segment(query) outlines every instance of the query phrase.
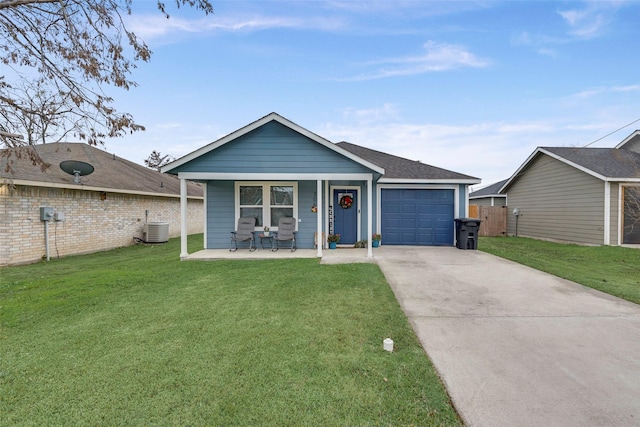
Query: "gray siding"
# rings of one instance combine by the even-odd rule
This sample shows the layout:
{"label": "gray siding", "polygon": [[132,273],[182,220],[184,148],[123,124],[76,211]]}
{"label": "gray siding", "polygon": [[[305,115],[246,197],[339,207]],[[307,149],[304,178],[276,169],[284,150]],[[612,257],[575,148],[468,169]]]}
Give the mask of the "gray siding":
{"label": "gray siding", "polygon": [[369,169],[326,147],[276,122],[270,122],[250,132],[173,170],[172,173],[181,172],[256,173],[307,173],[311,171],[318,173],[371,173]]}
{"label": "gray siding", "polygon": [[[529,165],[511,185],[508,190],[510,209],[519,208],[521,214],[518,220],[518,236],[524,236],[588,244],[604,244],[604,182],[581,171],[541,153],[536,159],[531,161]],[[508,234],[515,234],[516,218],[512,214],[508,216]]]}

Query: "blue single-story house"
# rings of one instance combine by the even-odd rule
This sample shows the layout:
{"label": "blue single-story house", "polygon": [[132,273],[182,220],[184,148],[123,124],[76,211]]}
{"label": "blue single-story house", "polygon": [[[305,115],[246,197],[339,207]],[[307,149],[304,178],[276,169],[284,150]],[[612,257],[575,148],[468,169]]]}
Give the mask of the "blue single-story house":
{"label": "blue single-story house", "polygon": [[[230,231],[234,230],[239,217],[254,216],[257,220],[256,232],[267,226],[276,231],[280,216],[297,218],[297,248],[315,248],[315,235],[341,234],[340,244],[352,245],[361,240],[370,240],[373,233],[381,233],[384,245],[430,245],[453,246],[455,238],[454,218],[468,216],[468,190],[470,185],[479,183],[480,179],[344,142],[333,143],[274,112],[163,167],[162,172],[177,175],[184,190],[187,180],[201,182],[205,187],[205,214],[204,249],[229,248]],[[186,235],[184,231],[181,246],[181,259],[188,256]],[[325,243],[317,245],[317,255],[321,257]],[[186,230],[186,215],[182,215],[182,228]],[[372,256],[372,248],[368,245],[368,256]],[[186,190],[182,195],[186,207]]]}

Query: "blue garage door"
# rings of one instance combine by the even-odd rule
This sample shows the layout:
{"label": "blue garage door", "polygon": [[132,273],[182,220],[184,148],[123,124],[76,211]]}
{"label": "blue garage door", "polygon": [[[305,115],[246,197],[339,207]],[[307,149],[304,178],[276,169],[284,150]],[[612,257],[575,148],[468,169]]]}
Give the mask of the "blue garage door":
{"label": "blue garage door", "polygon": [[381,218],[383,241],[384,245],[412,245],[431,246],[444,245],[449,246],[453,245],[454,231],[454,190],[387,189],[381,189]]}

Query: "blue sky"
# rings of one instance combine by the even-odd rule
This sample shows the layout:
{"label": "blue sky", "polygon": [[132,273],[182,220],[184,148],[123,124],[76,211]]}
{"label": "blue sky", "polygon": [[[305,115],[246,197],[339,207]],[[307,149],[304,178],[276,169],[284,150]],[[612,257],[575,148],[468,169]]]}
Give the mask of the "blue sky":
{"label": "blue sky", "polygon": [[[129,27],[145,40],[154,52],[151,62],[139,65],[132,76],[140,86],[127,92],[113,92],[118,110],[130,112],[148,131],[107,141],[106,150],[140,164],[154,149],[178,158],[274,111],[333,142],[349,142],[481,178],[484,185],[509,177],[538,146],[614,146],[640,126],[640,1],[476,1],[212,1],[216,13],[207,17],[188,9],[172,10],[169,21],[155,10],[155,1],[134,1],[135,13],[127,18]],[[635,121],[607,138],[593,142]]]}

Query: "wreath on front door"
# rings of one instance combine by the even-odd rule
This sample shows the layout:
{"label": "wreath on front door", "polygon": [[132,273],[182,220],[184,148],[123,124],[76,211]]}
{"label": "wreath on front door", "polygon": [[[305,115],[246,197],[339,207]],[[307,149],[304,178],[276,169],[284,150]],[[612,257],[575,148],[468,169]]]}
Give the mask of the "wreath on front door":
{"label": "wreath on front door", "polygon": [[348,209],[352,207],[353,202],[353,198],[349,195],[344,195],[340,198],[339,202],[340,206],[344,209]]}

